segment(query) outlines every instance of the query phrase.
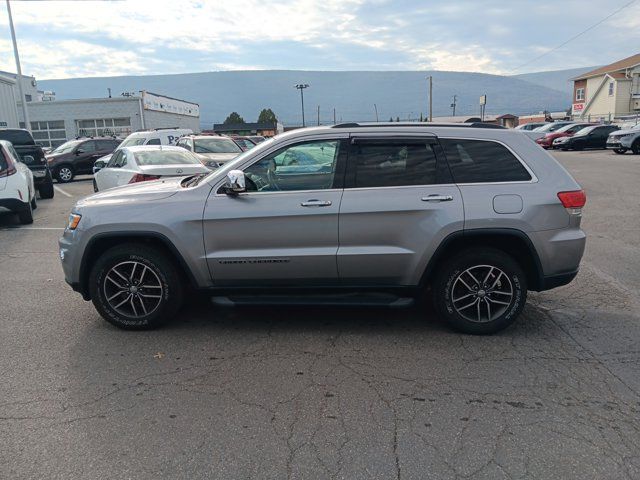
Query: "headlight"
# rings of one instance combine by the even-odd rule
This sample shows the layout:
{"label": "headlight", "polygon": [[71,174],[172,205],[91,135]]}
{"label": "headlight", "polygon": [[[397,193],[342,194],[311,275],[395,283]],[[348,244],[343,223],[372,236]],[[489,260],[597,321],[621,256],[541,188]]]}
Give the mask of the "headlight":
{"label": "headlight", "polygon": [[67,227],[65,227],[69,230],[75,230],[77,227],[82,217],[80,214],[72,213],[69,217]]}

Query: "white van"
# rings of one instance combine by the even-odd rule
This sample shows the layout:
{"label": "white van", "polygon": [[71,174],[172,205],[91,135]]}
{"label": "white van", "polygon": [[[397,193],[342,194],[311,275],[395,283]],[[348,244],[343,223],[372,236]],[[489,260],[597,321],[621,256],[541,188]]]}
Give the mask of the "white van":
{"label": "white van", "polygon": [[192,129],[181,128],[159,128],[151,130],[135,132],[126,137],[124,141],[120,144],[118,148],[140,145],[175,145],[178,139],[183,136],[193,134]]}

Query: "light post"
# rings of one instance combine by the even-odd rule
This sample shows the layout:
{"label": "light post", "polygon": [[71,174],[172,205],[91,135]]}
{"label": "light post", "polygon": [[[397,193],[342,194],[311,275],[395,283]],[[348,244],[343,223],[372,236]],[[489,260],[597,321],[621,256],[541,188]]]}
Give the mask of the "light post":
{"label": "light post", "polygon": [[6,0],[6,3],[9,21],[10,28],[13,44],[17,73],[17,80],[24,120],[25,129],[31,132],[31,125],[26,104],[26,100],[23,89],[22,82],[22,74],[18,50],[15,32],[9,0]]}
{"label": "light post", "polygon": [[301,98],[302,118],[302,126],[305,127],[304,105],[304,99],[303,90],[309,87],[309,85],[307,84],[296,84],[295,87],[296,89],[300,90]]}

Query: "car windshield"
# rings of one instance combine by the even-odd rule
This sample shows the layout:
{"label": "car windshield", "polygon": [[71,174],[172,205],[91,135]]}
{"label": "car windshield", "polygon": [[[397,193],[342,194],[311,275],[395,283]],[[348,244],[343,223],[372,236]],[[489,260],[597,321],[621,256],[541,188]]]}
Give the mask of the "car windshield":
{"label": "car windshield", "polygon": [[564,126],[555,131],[558,133],[563,133],[568,131],[569,130],[576,128],[579,130],[579,125],[573,124],[568,124]]}
{"label": "car windshield", "polygon": [[574,136],[584,136],[588,134],[594,130],[594,129],[598,127],[595,126],[588,126],[578,131]]}
{"label": "car windshield", "polygon": [[194,140],[195,153],[240,153],[241,151],[240,147],[230,139],[221,137],[213,137],[209,138],[199,138]]}
{"label": "car windshield", "polygon": [[551,123],[544,125],[535,129],[534,131],[541,132],[554,132],[568,124],[565,123]]}
{"label": "car windshield", "polygon": [[50,153],[54,154],[60,154],[67,153],[73,150],[81,141],[75,140],[73,141],[69,141],[64,143],[55,149]]}
{"label": "car windshield", "polygon": [[159,150],[151,150],[134,152],[134,156],[137,164],[141,166],[160,165],[193,164],[202,164],[199,160],[189,152],[184,150]]}
{"label": "car windshield", "polygon": [[126,139],[119,145],[119,148],[126,147],[141,145],[143,145],[146,139],[145,137],[130,137]]}

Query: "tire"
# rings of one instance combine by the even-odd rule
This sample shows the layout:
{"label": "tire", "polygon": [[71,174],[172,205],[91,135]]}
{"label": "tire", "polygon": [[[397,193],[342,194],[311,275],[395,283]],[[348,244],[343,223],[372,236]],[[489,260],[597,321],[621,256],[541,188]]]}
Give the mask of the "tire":
{"label": "tire", "polygon": [[98,188],[97,184],[94,178],[92,182],[93,184],[93,191],[97,193],[99,191]]}
{"label": "tire", "polygon": [[46,178],[42,184],[40,185],[38,189],[41,199],[50,199],[54,197],[53,179],[48,171]]}
{"label": "tire", "polygon": [[[454,329],[467,334],[483,335],[496,333],[510,326],[520,314],[525,304],[527,296],[526,276],[517,262],[510,256],[499,250],[490,248],[473,248],[461,252],[448,261],[436,276],[433,286],[434,303],[438,313]],[[477,286],[474,278],[480,282]],[[499,273],[496,277],[496,269]]]}
{"label": "tire", "polygon": [[33,211],[32,202],[27,202],[22,210],[18,212],[18,217],[21,224],[33,224]]}
{"label": "tire", "polygon": [[73,168],[69,165],[62,165],[56,169],[55,174],[56,180],[60,183],[67,183],[73,180],[74,176],[74,172]]}
{"label": "tire", "polygon": [[30,203],[31,205],[32,210],[38,209],[37,208],[37,204],[36,195],[34,195],[34,196]]}
{"label": "tire", "polygon": [[183,294],[182,280],[179,271],[166,254],[156,248],[133,243],[116,246],[108,250],[98,258],[89,276],[89,289],[94,306],[105,320],[119,328],[129,330],[145,330],[159,327],[174,317],[182,304]]}
{"label": "tire", "polygon": [[636,140],[632,145],[631,149],[633,153],[633,154],[637,155],[640,154],[640,140]]}
{"label": "tire", "polygon": [[617,154],[622,154],[626,153],[627,150],[623,148],[619,149],[613,149],[613,151]]}

